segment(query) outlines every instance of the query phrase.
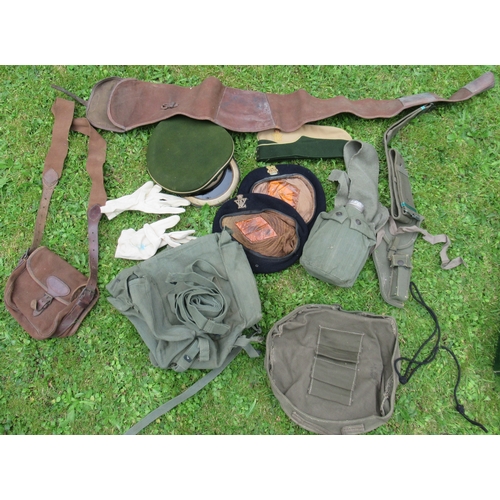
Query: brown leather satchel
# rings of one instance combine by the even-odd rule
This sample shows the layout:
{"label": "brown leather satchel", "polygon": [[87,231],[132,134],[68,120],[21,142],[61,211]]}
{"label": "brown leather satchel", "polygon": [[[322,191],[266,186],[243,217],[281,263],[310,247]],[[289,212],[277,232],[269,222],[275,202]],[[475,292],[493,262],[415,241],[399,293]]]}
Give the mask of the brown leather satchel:
{"label": "brown leather satchel", "polygon": [[[104,205],[106,201],[102,169],[106,154],[106,142],[90,124],[86,118],[73,119],[74,103],[65,99],[57,98],[52,108],[55,119],[50,149],[46,157],[43,173],[43,192],[37,216],[32,244],[23,256],[8,280],[4,295],[4,301],[7,309],[23,328],[34,338],[39,340],[57,337],[68,337],[76,332],[84,318],[98,300],[97,275],[98,247],[98,224],[101,217],[100,206]],[[61,175],[68,148],[68,136],[71,129],[89,136],[87,171],[92,181],[92,185],[87,213],[88,225],[90,277],[84,275],[55,253],[40,244],[42,238],[51,197]]]}

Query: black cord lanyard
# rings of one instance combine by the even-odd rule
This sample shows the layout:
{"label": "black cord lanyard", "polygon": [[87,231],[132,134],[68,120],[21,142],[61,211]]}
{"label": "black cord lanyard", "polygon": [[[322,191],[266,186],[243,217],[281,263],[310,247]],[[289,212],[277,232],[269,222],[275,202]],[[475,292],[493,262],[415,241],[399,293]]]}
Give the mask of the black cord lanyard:
{"label": "black cord lanyard", "polygon": [[[419,368],[432,362],[441,348],[446,351],[451,355],[455,362],[457,367],[457,380],[454,389],[455,408],[462,416],[472,424],[481,428],[484,432],[488,432],[486,428],[481,424],[471,419],[465,414],[465,410],[463,405],[459,403],[457,394],[458,388],[461,378],[461,373],[459,361],[451,349],[440,344],[441,338],[441,331],[437,317],[435,313],[425,302],[420,292],[414,282],[410,282],[410,290],[414,299],[427,310],[429,314],[434,321],[435,325],[433,332],[422,344],[411,359],[404,357],[397,358],[394,362],[395,371],[398,375],[401,384],[406,384]],[[429,355],[419,362],[417,358],[425,347],[426,347],[435,336],[436,339],[435,343]],[[398,363],[409,362],[403,375],[398,368]]]}

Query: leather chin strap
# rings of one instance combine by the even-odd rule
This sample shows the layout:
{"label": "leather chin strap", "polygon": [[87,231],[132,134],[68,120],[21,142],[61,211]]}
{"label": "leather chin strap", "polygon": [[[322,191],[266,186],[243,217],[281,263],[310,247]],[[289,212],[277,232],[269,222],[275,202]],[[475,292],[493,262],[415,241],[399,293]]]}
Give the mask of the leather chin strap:
{"label": "leather chin strap", "polygon": [[106,202],[107,197],[104,186],[103,167],[106,155],[106,142],[90,124],[86,118],[79,118],[73,119],[74,109],[74,103],[65,99],[57,98],[52,108],[52,112],[55,118],[50,149],[46,157],[42,178],[43,186],[42,196],[37,216],[32,244],[24,257],[29,255],[40,245],[44,231],[51,197],[60,178],[68,151],[68,136],[71,129],[89,136],[88,155],[86,167],[92,183],[87,214],[88,220],[88,232],[90,277],[74,308],[61,323],[55,335],[63,333],[80,315],[88,306],[95,297],[97,286],[98,256],[98,224],[102,214],[100,209]]}
{"label": "leather chin strap", "polygon": [[466,100],[494,86],[493,72],[487,72],[460,89],[447,99],[430,92],[388,100],[363,99],[354,101],[342,96],[325,99],[319,99],[302,90],[283,95],[244,90],[224,86],[216,77],[206,78],[200,85],[188,88],[172,84],[157,84],[129,78],[110,77],[99,81],[93,88],[88,102],[60,87],[53,85],[52,87],[70,96],[86,107],[86,114],[89,121],[96,128],[117,132],[124,132],[142,126],[159,122],[176,115],[184,115],[195,119],[211,121],[229,130],[237,132],[259,132],[271,129],[278,129],[284,132],[293,132],[305,124],[334,116],[340,113],[350,113],[365,119],[394,117],[405,110],[432,103],[452,103]]}

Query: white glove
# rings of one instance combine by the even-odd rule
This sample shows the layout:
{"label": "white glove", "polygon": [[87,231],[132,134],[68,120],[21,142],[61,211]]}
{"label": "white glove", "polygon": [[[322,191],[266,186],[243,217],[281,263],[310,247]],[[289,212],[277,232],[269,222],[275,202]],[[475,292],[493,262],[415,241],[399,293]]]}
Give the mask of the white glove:
{"label": "white glove", "polygon": [[151,224],[146,224],[138,231],[131,229],[122,230],[114,257],[133,260],[145,260],[155,255],[158,249],[167,245],[175,247],[197,238],[191,235],[196,231],[192,230],[176,231],[165,234],[165,230],[173,227],[179,222],[180,218],[178,215],[173,215],[165,219],[160,220]]}
{"label": "white glove", "polygon": [[148,181],[133,193],[113,200],[108,200],[105,205],[101,207],[101,212],[106,215],[108,219],[112,219],[121,213],[127,210],[133,210],[156,214],[177,214],[185,212],[185,209],[181,207],[190,205],[190,202],[184,198],[166,193],[161,193],[161,186],[153,184],[153,181]]}

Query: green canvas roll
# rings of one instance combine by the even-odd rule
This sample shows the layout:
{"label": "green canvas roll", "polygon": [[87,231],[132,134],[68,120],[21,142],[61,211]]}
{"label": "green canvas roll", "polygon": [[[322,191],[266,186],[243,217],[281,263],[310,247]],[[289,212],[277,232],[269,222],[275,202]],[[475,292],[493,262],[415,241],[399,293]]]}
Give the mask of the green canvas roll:
{"label": "green canvas roll", "polygon": [[353,138],[344,130],[336,127],[316,125],[305,125],[295,131],[286,133],[276,129],[263,131],[257,134],[258,143],[257,150],[257,160],[270,162],[275,161],[294,159],[317,158],[339,158],[343,157],[343,151],[345,144]]}

